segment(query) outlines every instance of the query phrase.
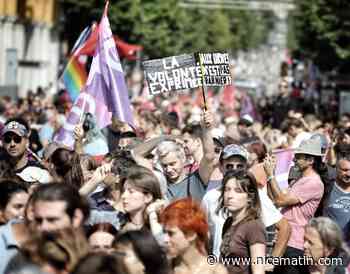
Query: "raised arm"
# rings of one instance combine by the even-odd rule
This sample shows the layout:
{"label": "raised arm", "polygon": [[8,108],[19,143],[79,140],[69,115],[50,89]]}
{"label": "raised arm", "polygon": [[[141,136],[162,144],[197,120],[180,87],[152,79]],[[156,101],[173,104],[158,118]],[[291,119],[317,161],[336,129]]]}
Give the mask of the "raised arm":
{"label": "raised arm", "polygon": [[213,128],[213,123],[214,121],[212,113],[209,111],[204,111],[202,115],[202,123],[201,123],[203,130],[202,138],[203,156],[200,162],[199,169],[199,174],[202,181],[205,185],[207,185],[209,181],[211,175],[214,169],[214,144],[211,132],[212,126]]}
{"label": "raised arm", "polygon": [[152,163],[148,160],[145,157],[150,153],[162,142],[166,140],[172,140],[172,137],[168,135],[164,135],[159,137],[153,138],[136,146],[135,148],[131,150],[132,157],[133,157],[136,163],[142,166],[152,170],[153,168]]}
{"label": "raised arm", "polygon": [[74,146],[74,150],[79,154],[83,154],[83,145],[84,131],[81,123],[79,123],[74,129],[73,135],[75,140]]}
{"label": "raised arm", "polygon": [[279,207],[284,207],[294,205],[300,203],[299,199],[295,195],[291,193],[287,190],[281,190],[276,180],[275,175],[276,161],[274,157],[269,155],[265,158],[264,163],[264,168],[266,173],[268,177],[268,185],[269,193],[272,197],[271,198],[276,206]]}

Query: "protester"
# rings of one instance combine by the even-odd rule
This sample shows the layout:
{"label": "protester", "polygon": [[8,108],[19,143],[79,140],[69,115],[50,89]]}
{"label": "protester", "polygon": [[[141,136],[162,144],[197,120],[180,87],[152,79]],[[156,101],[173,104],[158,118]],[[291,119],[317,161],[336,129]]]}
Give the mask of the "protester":
{"label": "protester", "polygon": [[154,112],[148,111],[142,111],[140,114],[139,125],[141,132],[142,136],[143,134],[144,139],[148,139],[154,137],[155,137],[161,134],[160,119]]}
{"label": "protester", "polygon": [[162,224],[163,224],[166,235],[166,246],[168,258],[172,261],[172,265],[175,274],[182,273],[192,273],[196,274],[203,273],[227,273],[224,267],[220,264],[212,265],[208,265],[206,248],[208,244],[208,225],[205,214],[198,203],[190,198],[184,198],[176,201],[172,203],[162,211],[160,218]]}
{"label": "protester", "polygon": [[79,260],[85,256],[88,252],[88,244],[82,230],[69,227],[63,229],[46,233],[33,234],[27,242],[21,247],[20,254],[14,257],[9,264],[16,265],[17,260],[23,260],[22,256],[28,260],[40,266],[42,270],[49,274],[70,273],[75,267]]}
{"label": "protester", "polygon": [[342,233],[338,225],[330,219],[325,217],[318,217],[310,220],[305,229],[304,241],[305,255],[310,259],[312,259],[309,265],[309,274],[320,273],[324,274],[347,273],[346,268],[349,262],[349,250],[345,245],[342,238]]}
{"label": "protester", "polygon": [[135,166],[130,168],[123,184],[123,191],[121,198],[123,205],[124,210],[127,215],[127,221],[122,227],[122,231],[137,230],[144,228],[149,227],[151,220],[146,211],[147,207],[157,200],[162,198],[160,187],[159,183],[157,179],[150,170],[147,169],[140,166]]}
{"label": "protester", "polygon": [[[259,197],[261,204],[261,217],[265,227],[267,238],[267,255],[277,256],[281,256],[285,249],[290,233],[290,229],[289,224],[273,204],[271,200],[268,196],[266,186],[257,185]],[[203,198],[202,205],[206,210],[208,215],[208,221],[210,226],[212,250],[213,254],[219,256],[222,238],[221,238],[223,226],[227,216],[224,214],[223,210],[218,210],[220,202],[220,198],[222,191],[222,182],[220,181],[216,188],[209,191]],[[246,149],[242,146],[231,144],[224,147],[219,157],[220,169],[223,175],[230,171],[248,171],[250,159],[250,155]],[[268,269],[271,270],[272,266]]]}
{"label": "protester", "polygon": [[46,107],[46,123],[43,124],[39,131],[39,134],[40,140],[44,147],[48,146],[47,145],[53,141],[53,138],[55,134],[58,130],[64,123],[64,116],[58,113],[57,109],[52,105]]}
{"label": "protester", "polygon": [[335,180],[326,185],[325,190],[325,195],[323,203],[323,215],[333,220],[340,227],[343,232],[344,237],[349,243],[350,239],[350,218],[348,210],[348,201],[350,197],[350,159],[348,155],[343,155],[338,158],[336,168],[336,176]]}
{"label": "protester", "polygon": [[97,223],[99,224],[95,224],[90,228],[88,230],[87,237],[91,252],[103,252],[110,253],[112,250],[112,244],[117,234],[117,230],[114,227],[114,226],[109,223]]}
{"label": "protester", "polygon": [[243,140],[253,137],[254,134],[252,130],[252,125],[254,124],[254,120],[253,119],[249,114],[245,114],[239,119],[237,128],[240,135],[240,139]]}
{"label": "protester", "polygon": [[[57,179],[68,184],[77,189],[81,188],[84,184],[84,180],[83,171],[81,165],[81,156],[76,152],[68,148],[57,145],[56,148],[52,148],[51,155],[47,155],[47,157],[50,156],[49,159],[53,166],[53,170],[55,174]],[[53,147],[55,144],[52,144]]]}
{"label": "protester", "polygon": [[86,199],[80,196],[78,190],[75,189],[67,184],[61,183],[50,183],[50,184],[39,186],[33,195],[33,200],[32,200],[34,223],[35,230],[45,232],[49,232],[69,227],[78,228],[82,226],[89,216],[89,207]]}
{"label": "protester", "polygon": [[4,224],[13,219],[24,219],[24,212],[28,199],[28,191],[25,186],[15,182],[9,180],[0,182],[0,224]]}
{"label": "protester", "polygon": [[36,182],[47,183],[51,181],[51,177],[47,170],[43,166],[28,149],[29,147],[29,139],[30,129],[27,123],[22,119],[17,118],[13,119],[10,119],[6,122],[3,130],[2,141],[4,150],[4,154],[1,156],[1,161],[4,161],[7,168],[6,175],[9,177],[21,174],[21,178],[30,183]]}
{"label": "protester", "polygon": [[150,232],[145,230],[141,230],[137,231],[129,231],[119,235],[115,240],[113,246],[117,254],[121,255],[123,264],[127,270],[127,274],[137,274],[141,273],[150,274],[170,274],[170,267],[166,255]]}
{"label": "protester", "polygon": [[[304,227],[314,215],[320,203],[324,190],[324,186],[319,175],[319,166],[322,161],[321,156],[323,155],[321,151],[321,145],[318,140],[309,139],[303,142],[295,151],[295,156],[294,161],[302,173],[302,177],[288,188],[290,189],[282,191],[276,182],[275,173],[275,167],[276,163],[272,157],[268,155],[264,162],[264,166],[268,179],[268,186],[272,195],[273,200],[276,206],[285,208],[282,209],[283,216],[287,219],[291,226],[291,235],[289,239],[287,248],[284,254],[285,258],[296,258],[304,256]],[[285,273],[305,273],[306,269],[305,265],[294,265],[290,264],[277,267],[276,273],[284,272]]]}
{"label": "protester", "polygon": [[21,246],[27,241],[28,241],[31,235],[31,231],[29,229],[30,225],[27,219],[19,222],[15,220],[11,220],[4,225],[0,226],[0,252],[1,256],[0,265],[0,273],[4,273],[4,271],[12,257],[16,255]]}
{"label": "protester", "polygon": [[92,113],[86,113],[81,124],[78,124],[75,128],[74,132],[75,144],[75,150],[79,153],[83,153],[94,157],[100,161],[103,156],[109,152],[107,142],[104,136],[100,130],[97,125],[96,119]]}
{"label": "protester", "polygon": [[203,156],[203,151],[201,139],[202,134],[202,129],[200,125],[198,124],[192,124],[194,125],[185,126],[187,127],[183,128],[181,132],[183,140],[185,152],[186,154],[186,158],[188,162],[188,168],[190,173],[194,172],[195,171],[199,168],[199,164]]}
{"label": "protester", "polygon": [[200,201],[204,195],[212,172],[214,168],[213,162],[214,158],[214,145],[210,130],[212,128],[213,118],[211,112],[203,112],[202,121],[203,132],[202,136],[203,156],[200,162],[198,170],[188,174],[185,168],[186,159],[184,149],[181,145],[175,142],[164,141],[158,146],[157,151],[160,163],[164,174],[167,180],[167,197],[170,201],[186,197],[192,197]]}
{"label": "protester", "polygon": [[121,262],[121,260],[118,255],[115,255],[103,253],[91,253],[81,259],[77,264],[75,268],[71,273],[74,274],[132,274],[125,268]]}
{"label": "protester", "polygon": [[[147,84],[137,87],[144,80],[133,81],[134,73],[132,65],[125,72],[130,81],[115,92],[114,84],[119,86],[123,78],[120,61],[110,47],[108,62],[104,63],[102,52],[106,45],[98,45],[88,81],[79,96],[89,99],[77,102],[73,102],[69,92],[62,90],[52,95],[48,88],[38,88],[37,93],[30,91],[23,98],[13,99],[9,96],[0,96],[1,145],[0,153],[0,274],[4,271],[9,260],[8,274],[26,270],[39,273],[45,269],[49,274],[86,273],[131,273],[179,273],[227,273],[222,265],[208,266],[206,255],[213,254],[220,260],[226,258],[250,259],[256,263],[258,256],[286,257],[293,260],[305,255],[317,260],[322,257],[329,259],[340,257],[344,262],[341,266],[303,265],[277,265],[257,263],[249,265],[227,265],[228,271],[234,273],[344,273],[348,259],[345,243],[350,243],[350,227],[348,207],[350,168],[350,145],[349,116],[328,91],[318,94],[318,82],[324,82],[322,77],[315,76],[311,67],[304,70],[303,76],[293,82],[295,61],[284,67],[276,87],[271,86],[270,79],[265,79],[254,89],[241,88],[238,80],[239,76],[231,70],[232,85],[191,89],[149,95]],[[278,158],[278,164],[271,155],[293,154],[291,148],[295,152],[294,164]],[[89,249],[80,232],[85,225],[89,228]],[[242,68],[238,56],[236,68],[249,78],[251,68]],[[106,26],[105,16],[98,29],[100,38]],[[166,76],[159,84],[172,84]],[[95,64],[106,64],[110,70],[105,70]],[[95,62],[98,55],[103,62]]]}
{"label": "protester", "polygon": [[265,232],[264,227],[260,220],[261,209],[256,182],[253,176],[242,171],[229,171],[224,175],[222,190],[220,200],[220,208],[225,208],[231,216],[225,222],[223,229],[223,239],[221,247],[221,256],[224,258],[242,258],[251,257],[251,265],[237,264],[229,264],[226,266],[230,273],[265,273],[263,264],[258,263],[258,258],[263,258],[266,254],[265,248],[266,244]]}

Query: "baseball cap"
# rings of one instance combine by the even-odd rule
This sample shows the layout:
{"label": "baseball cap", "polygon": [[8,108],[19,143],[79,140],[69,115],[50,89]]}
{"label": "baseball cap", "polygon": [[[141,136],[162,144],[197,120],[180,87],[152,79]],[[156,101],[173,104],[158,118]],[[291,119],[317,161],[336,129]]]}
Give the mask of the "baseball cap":
{"label": "baseball cap", "polygon": [[221,153],[220,158],[220,160],[225,160],[233,156],[238,156],[242,157],[245,161],[248,161],[249,157],[249,152],[243,147],[239,145],[234,144],[230,144],[230,145],[225,146]]}
{"label": "baseball cap", "polygon": [[12,121],[5,125],[5,126],[2,133],[4,135],[9,132],[12,132],[19,136],[24,137],[28,137],[29,133],[29,132],[26,127],[22,124],[16,121]]}

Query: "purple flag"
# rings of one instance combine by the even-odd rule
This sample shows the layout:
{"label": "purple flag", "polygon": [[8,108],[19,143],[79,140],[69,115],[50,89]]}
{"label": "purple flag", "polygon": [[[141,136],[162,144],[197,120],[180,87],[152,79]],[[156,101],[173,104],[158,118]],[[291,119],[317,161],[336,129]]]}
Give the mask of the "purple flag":
{"label": "purple flag", "polygon": [[107,17],[108,1],[107,1],[102,19],[99,26],[99,38],[86,84],[83,90],[79,95],[71,111],[68,116],[67,120],[54,139],[55,142],[61,143],[69,147],[73,147],[74,143],[73,132],[76,125],[80,122],[84,112],[89,112],[95,115],[98,127],[102,129],[111,123],[112,114],[116,116],[119,120],[128,124],[134,126],[128,93],[122,68],[110,27],[109,21]]}
{"label": "purple flag", "polygon": [[247,93],[242,93],[241,104],[240,117],[241,117],[246,114],[250,115],[254,120],[258,120],[259,121],[261,120],[258,114],[254,105],[254,103],[250,95],[246,94]]}
{"label": "purple flag", "polygon": [[292,149],[279,149],[281,150],[277,150],[273,151],[273,153],[276,157],[276,168],[275,172],[276,176],[276,180],[281,188],[284,189],[288,187],[288,177],[290,169],[292,165],[292,163],[294,156],[294,150]]}
{"label": "purple flag", "polygon": [[108,0],[99,26],[99,37],[88,78],[85,86],[84,91],[94,97],[96,104],[96,116],[99,127],[102,128],[111,123],[110,119],[106,120],[106,111],[114,115],[121,121],[133,126],[133,121],[128,92],[122,68],[113,37],[109,22],[107,15],[108,5]]}
{"label": "purple flag", "polygon": [[[67,118],[63,127],[62,126],[56,135],[55,134],[54,141],[64,145],[73,149],[75,140],[74,142],[73,133],[74,129],[81,121],[82,123],[83,114],[88,112],[94,114],[98,117],[103,121],[107,121],[111,120],[111,114],[108,112],[100,109],[101,106],[96,105],[95,99],[89,94],[85,92],[80,93],[71,110]],[[105,116],[103,117],[95,114],[99,112]]]}

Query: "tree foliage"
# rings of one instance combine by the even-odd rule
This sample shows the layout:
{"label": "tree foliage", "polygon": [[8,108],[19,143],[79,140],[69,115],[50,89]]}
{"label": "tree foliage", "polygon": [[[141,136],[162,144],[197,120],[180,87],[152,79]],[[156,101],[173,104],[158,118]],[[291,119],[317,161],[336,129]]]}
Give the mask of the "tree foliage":
{"label": "tree foliage", "polygon": [[350,53],[350,1],[346,0],[297,0],[297,10],[294,16],[295,35],[297,40],[297,47],[306,55],[314,59],[319,66],[324,70],[328,70],[336,67],[341,68],[349,65]]}
{"label": "tree foliage", "polygon": [[[157,58],[189,52],[202,51],[218,51],[222,50],[233,51],[240,49],[254,48],[261,44],[267,36],[270,22],[270,14],[262,14],[253,12],[226,10],[185,9],[179,6],[179,0],[121,0],[117,1],[110,1],[109,16],[113,33],[130,43],[143,45],[145,55],[151,58]],[[75,42],[72,37],[77,37],[80,31],[93,20],[99,20],[104,6],[104,0],[63,0],[62,5],[62,11],[66,16],[66,36],[71,43]]]}

